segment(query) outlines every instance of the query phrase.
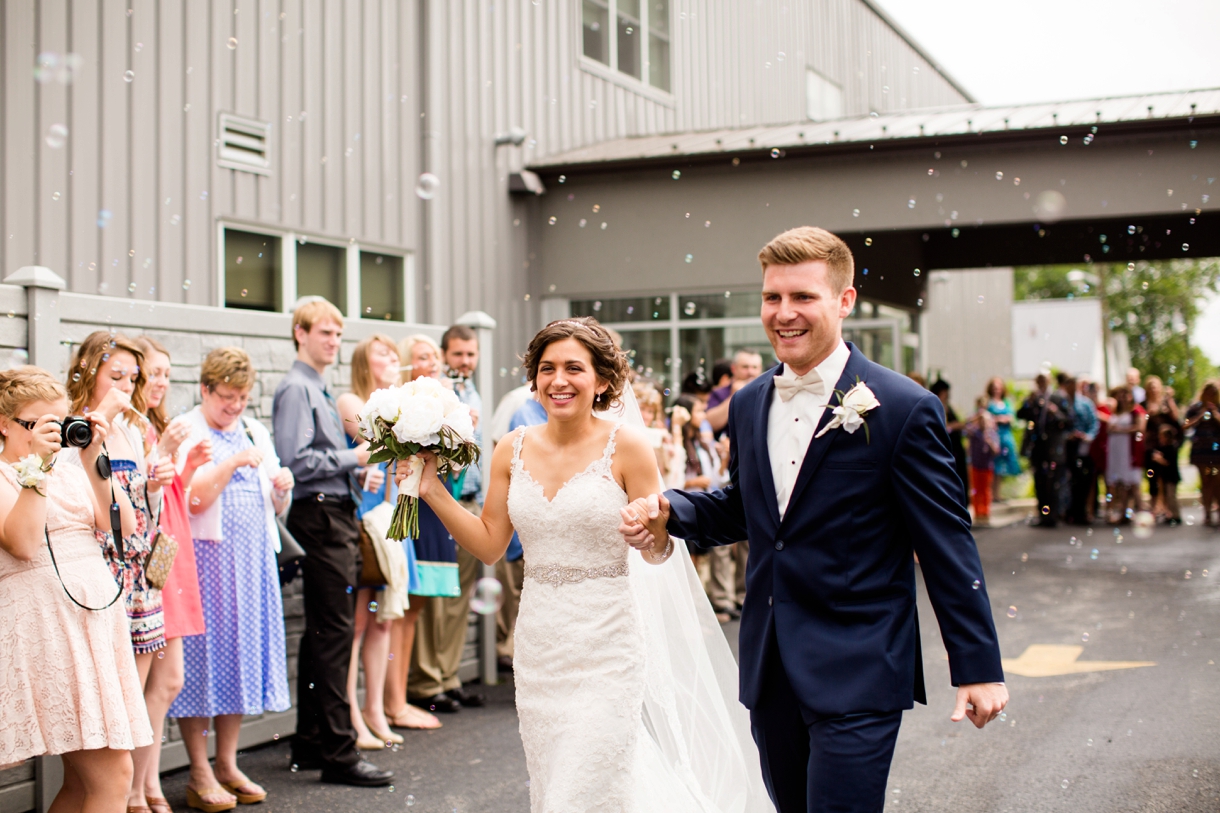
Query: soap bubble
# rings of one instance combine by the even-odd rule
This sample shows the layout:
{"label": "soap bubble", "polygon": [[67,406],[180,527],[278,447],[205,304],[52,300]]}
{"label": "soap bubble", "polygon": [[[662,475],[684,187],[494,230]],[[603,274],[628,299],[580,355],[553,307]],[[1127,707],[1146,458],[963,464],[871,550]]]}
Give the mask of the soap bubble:
{"label": "soap bubble", "polygon": [[129,69],[124,74],[124,81],[127,83],[131,83],[134,79],[135,75],[133,71]]}
{"label": "soap bubble", "polygon": [[227,46],[229,50],[235,50],[238,45],[238,41],[236,37],[230,37],[227,42]]}
{"label": "soap bubble", "polygon": [[689,264],[693,262],[693,255],[691,254],[686,254],[684,259],[687,264]]}
{"label": "soap bubble", "polygon": [[1082,634],[1081,638],[1082,642],[1088,643],[1087,642],[1089,641],[1089,637],[1090,637],[1088,632],[1086,632]]}
{"label": "soap bubble", "polygon": [[1155,517],[1150,511],[1138,511],[1133,518],[1133,532],[1136,538],[1141,539],[1146,539],[1152,536],[1155,523]]}
{"label": "soap bubble", "polygon": [[503,591],[501,583],[496,578],[486,577],[479,580],[476,584],[475,589],[470,601],[470,607],[477,613],[484,615],[491,615],[499,609],[503,601],[502,595]]}
{"label": "soap bubble", "polygon": [[996,171],[995,176],[996,180],[1002,180],[1004,176],[1002,171]]}
{"label": "soap bubble", "polygon": [[[1068,136],[1064,135],[1059,138],[1059,143],[1062,145],[1066,145],[1068,142]],[[1066,783],[1065,786],[1066,788]]]}
{"label": "soap bubble", "polygon": [[686,315],[693,316],[697,311],[697,305],[694,301],[690,301],[685,304],[684,308],[684,312]]}
{"label": "soap bubble", "polygon": [[439,178],[435,175],[429,172],[425,172],[419,176],[415,190],[416,196],[423,200],[432,200],[439,190],[441,183]]}
{"label": "soap bubble", "polygon": [[972,583],[972,589],[977,590],[980,588],[981,584],[980,580],[975,579]]}
{"label": "soap bubble", "polygon": [[45,138],[45,142],[50,148],[57,149],[63,147],[69,135],[69,131],[66,125],[59,123],[51,125]]}
{"label": "soap bubble", "polygon": [[371,601],[368,605],[368,611],[371,613],[376,613],[378,610],[378,603],[375,601]]}
{"label": "soap bubble", "polygon": [[113,216],[111,210],[103,209],[98,212],[97,221],[96,221],[98,228],[104,228],[108,226]]}
{"label": "soap bubble", "polygon": [[678,170],[674,170],[671,174],[672,180],[678,180],[681,176],[681,172]]}
{"label": "soap bubble", "polygon": [[1018,608],[1014,605],[1010,605],[1007,611],[1008,618],[1015,618],[1018,613]]}

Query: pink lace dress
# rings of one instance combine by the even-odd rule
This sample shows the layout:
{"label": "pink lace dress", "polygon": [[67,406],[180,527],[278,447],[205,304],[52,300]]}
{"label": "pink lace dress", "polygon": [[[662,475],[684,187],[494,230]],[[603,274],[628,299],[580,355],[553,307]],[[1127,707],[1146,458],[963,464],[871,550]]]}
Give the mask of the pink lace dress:
{"label": "pink lace dress", "polygon": [[[80,468],[60,461],[47,478],[47,525],[63,586],[57,576],[44,541],[31,561],[20,561],[0,549],[0,764],[14,763],[33,756],[102,748],[129,750],[153,741],[131,645],[129,625],[122,600],[99,612],[79,608],[65,592],[65,585],[75,599],[88,607],[103,607],[114,597],[117,586],[94,537],[94,517],[86,475]],[[18,489],[14,468],[0,462],[4,488]]]}

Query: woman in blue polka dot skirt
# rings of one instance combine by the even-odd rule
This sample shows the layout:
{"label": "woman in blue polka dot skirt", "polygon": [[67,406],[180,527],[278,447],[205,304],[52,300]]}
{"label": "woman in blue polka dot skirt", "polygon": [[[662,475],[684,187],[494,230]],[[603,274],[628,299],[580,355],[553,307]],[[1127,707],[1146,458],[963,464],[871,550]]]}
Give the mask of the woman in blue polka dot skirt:
{"label": "woman in blue polka dot skirt", "polygon": [[[202,404],[186,415],[192,433],[181,449],[186,450],[196,443],[211,443],[213,462],[196,472],[188,499],[206,633],[184,638],[185,683],[168,714],[178,719],[191,762],[191,777],[187,789],[188,806],[208,812],[261,801],[267,794],[236,767],[236,753],[242,715],[286,710],[291,706],[287,678],[283,613],[276,558],[277,534],[274,514],[288,505],[292,487],[291,474],[279,465],[269,434],[260,422],[243,417],[255,376],[248,354],[238,348],[221,348],[207,355],[201,370]],[[210,717],[217,739],[215,770],[208,763],[206,748]]]}

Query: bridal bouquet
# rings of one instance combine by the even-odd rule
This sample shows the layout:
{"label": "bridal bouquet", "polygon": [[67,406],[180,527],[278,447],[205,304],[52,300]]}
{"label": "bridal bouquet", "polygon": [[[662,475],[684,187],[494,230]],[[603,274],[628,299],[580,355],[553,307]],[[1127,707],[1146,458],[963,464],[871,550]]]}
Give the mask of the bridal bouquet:
{"label": "bridal bouquet", "polygon": [[476,464],[482,453],[476,441],[472,417],[469,407],[461,402],[455,393],[432,378],[422,377],[409,383],[373,392],[359,416],[359,436],[370,443],[370,464],[392,461],[407,461],[413,474],[403,482],[386,538],[399,540],[418,537],[419,489],[424,467],[419,452],[432,452],[438,460],[438,473],[443,476]]}

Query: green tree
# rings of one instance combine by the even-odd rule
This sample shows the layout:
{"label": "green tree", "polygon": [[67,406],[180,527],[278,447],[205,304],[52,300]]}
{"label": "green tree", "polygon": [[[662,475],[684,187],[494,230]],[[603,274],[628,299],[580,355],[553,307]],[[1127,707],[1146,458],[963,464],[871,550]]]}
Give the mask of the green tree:
{"label": "green tree", "polygon": [[1180,402],[1190,400],[1204,380],[1215,377],[1217,370],[1213,361],[1190,343],[1189,338],[1207,300],[1220,292],[1220,259],[1210,258],[1100,265],[1092,264],[1083,268],[1067,265],[1021,267],[1014,270],[1014,299],[1022,300],[1102,296],[1111,331],[1124,333],[1127,337],[1133,364],[1145,373],[1157,375],[1178,390]]}

